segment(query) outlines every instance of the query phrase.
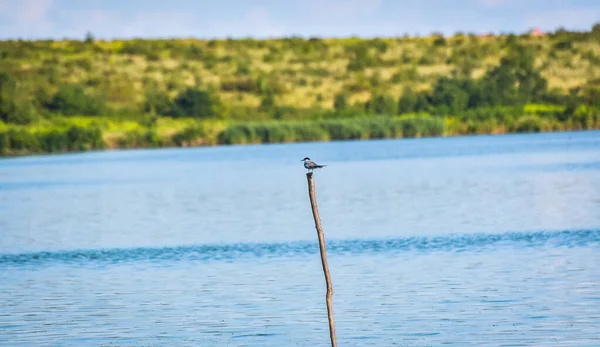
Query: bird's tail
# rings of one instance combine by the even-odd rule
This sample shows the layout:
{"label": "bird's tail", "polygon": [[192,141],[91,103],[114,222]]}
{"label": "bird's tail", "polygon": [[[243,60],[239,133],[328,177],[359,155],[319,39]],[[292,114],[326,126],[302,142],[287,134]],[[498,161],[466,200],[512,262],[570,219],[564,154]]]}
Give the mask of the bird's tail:
{"label": "bird's tail", "polygon": [[316,165],[315,168],[322,168],[328,165]]}

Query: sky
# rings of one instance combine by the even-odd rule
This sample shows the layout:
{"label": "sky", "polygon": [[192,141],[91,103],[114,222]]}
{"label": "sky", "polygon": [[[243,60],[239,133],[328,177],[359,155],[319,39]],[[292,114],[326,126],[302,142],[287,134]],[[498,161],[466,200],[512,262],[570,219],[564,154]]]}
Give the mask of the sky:
{"label": "sky", "polygon": [[561,27],[571,30],[589,30],[593,24],[600,22],[600,0],[594,0],[304,0],[300,1],[272,0],[55,0],[0,0],[0,39],[83,39],[88,31],[100,39],[133,38],[160,38],[183,37],[204,38],[251,37],[258,38],[292,36],[313,37],[391,37],[405,35],[426,35],[436,32],[448,35],[458,32],[473,33],[522,33],[536,27],[549,32]]}

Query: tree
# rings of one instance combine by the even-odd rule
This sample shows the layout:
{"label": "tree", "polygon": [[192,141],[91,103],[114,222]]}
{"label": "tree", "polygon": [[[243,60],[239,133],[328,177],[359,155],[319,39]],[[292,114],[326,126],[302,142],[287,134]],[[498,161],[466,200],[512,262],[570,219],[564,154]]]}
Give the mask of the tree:
{"label": "tree", "polygon": [[434,86],[431,103],[437,107],[442,107],[455,114],[465,110],[468,106],[469,96],[462,88],[459,80],[446,77],[441,77]]}
{"label": "tree", "polygon": [[377,114],[384,114],[393,115],[397,113],[397,104],[393,97],[389,95],[381,95],[373,94],[371,98],[365,106],[366,111]]}
{"label": "tree", "polygon": [[26,88],[18,83],[16,79],[11,75],[7,73],[0,73],[0,120],[10,123],[23,124],[31,122],[38,113],[33,101],[33,94]]}
{"label": "tree", "polygon": [[157,87],[153,86],[146,91],[145,96],[145,100],[143,108],[143,111],[147,113],[161,115],[168,115],[173,108],[173,104],[171,100],[168,95]]}
{"label": "tree", "polygon": [[510,50],[509,54],[501,59],[500,65],[493,68],[481,79],[481,87],[487,97],[486,104],[493,105],[509,105],[520,104],[533,101],[540,101],[547,93],[547,82],[541,75],[534,65],[535,59],[535,50],[524,46],[515,46]]}
{"label": "tree", "polygon": [[351,46],[346,49],[349,56],[350,60],[347,66],[347,71],[350,72],[361,71],[375,63],[375,60],[372,56],[366,43],[358,43],[352,46]]}
{"label": "tree", "polygon": [[16,87],[16,80],[10,75],[6,73],[0,73],[0,119],[7,121],[11,116],[14,111],[14,105],[13,100]]}
{"label": "tree", "polygon": [[105,105],[102,99],[89,96],[82,87],[76,84],[68,84],[60,87],[47,106],[48,110],[66,115],[97,115],[103,113],[105,110]]}
{"label": "tree", "polygon": [[95,39],[94,35],[89,31],[88,31],[85,36],[85,43],[92,44],[90,43],[94,43]]}
{"label": "tree", "polygon": [[260,105],[260,109],[263,111],[269,111],[271,110],[276,106],[274,93],[270,90],[267,90],[261,101]]}
{"label": "tree", "polygon": [[218,116],[221,110],[221,106],[222,106],[220,98],[214,93],[193,87],[189,87],[179,94],[178,94],[174,101],[171,113],[174,117],[185,117],[208,118],[212,118]]}
{"label": "tree", "polygon": [[594,24],[591,30],[591,36],[596,39],[596,40],[600,42],[600,22]]}
{"label": "tree", "polygon": [[339,112],[344,110],[348,107],[347,95],[343,93],[340,93],[335,95],[334,100],[334,109]]}
{"label": "tree", "polygon": [[435,47],[444,46],[446,45],[446,41],[442,33],[434,33],[433,36],[435,38],[433,42],[433,46]]}
{"label": "tree", "polygon": [[417,101],[417,97],[413,90],[409,86],[405,86],[402,96],[398,99],[398,113],[401,114],[409,113],[414,111]]}
{"label": "tree", "polygon": [[428,97],[426,93],[424,92],[419,92],[417,95],[414,110],[416,112],[426,111],[428,109],[430,102]]}

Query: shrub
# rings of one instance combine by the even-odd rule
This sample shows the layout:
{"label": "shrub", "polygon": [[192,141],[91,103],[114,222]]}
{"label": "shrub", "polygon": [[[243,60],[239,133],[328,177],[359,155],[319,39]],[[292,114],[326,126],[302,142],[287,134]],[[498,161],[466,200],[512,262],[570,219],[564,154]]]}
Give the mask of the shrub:
{"label": "shrub", "polygon": [[65,131],[57,130],[52,130],[42,136],[41,147],[44,152],[52,153],[53,152],[60,152],[67,151],[69,147],[69,139]]}
{"label": "shrub", "polygon": [[265,94],[261,100],[261,101],[259,109],[263,111],[267,111],[267,112],[271,110],[275,107],[275,98],[274,93],[269,90]]}
{"label": "shrub", "polygon": [[213,93],[193,87],[189,87],[176,96],[170,114],[175,117],[214,118],[218,116],[222,106],[219,97]]}
{"label": "shrub", "polygon": [[172,137],[172,142],[176,145],[181,147],[183,146],[187,146],[191,145],[195,141],[201,139],[205,134],[204,128],[199,125],[192,125],[176,133]]}
{"label": "shrub", "polygon": [[376,65],[377,61],[370,53],[368,45],[364,43],[359,43],[354,45],[347,48],[347,53],[349,54],[350,60],[347,66],[347,72],[361,71],[368,67]]}
{"label": "shrub", "polygon": [[218,143],[230,145],[233,144],[263,143],[295,142],[324,140],[329,138],[327,132],[317,124],[310,122],[301,122],[291,121],[289,122],[249,123],[243,124],[233,124],[226,128],[218,137]]}
{"label": "shrub", "polygon": [[236,144],[242,144],[251,143],[255,142],[255,133],[254,129],[251,125],[245,124],[237,124],[229,127],[219,134],[218,138],[218,142],[222,144],[229,144],[227,145]]}
{"label": "shrub", "polygon": [[585,105],[581,105],[574,110],[573,116],[573,120],[578,128],[583,129],[591,129],[595,127],[597,123],[600,119],[600,112],[598,109]]}
{"label": "shrub", "polygon": [[347,99],[347,95],[343,93],[339,93],[341,94],[336,94],[334,98],[334,109],[337,111],[342,111],[346,109],[347,107],[348,102]]}
{"label": "shrub", "polygon": [[408,85],[404,89],[402,96],[398,99],[398,114],[409,113],[415,111],[415,107],[417,102],[417,96],[412,89]]}
{"label": "shrub", "polygon": [[40,149],[40,144],[37,137],[35,135],[28,131],[20,129],[10,129],[7,134],[8,136],[8,142],[11,149],[17,151],[38,152]]}
{"label": "shrub", "polygon": [[383,114],[392,115],[396,114],[398,110],[397,103],[392,96],[388,95],[378,95],[374,94],[369,101],[365,106],[366,111],[377,114]]}
{"label": "shrub", "polygon": [[154,129],[149,129],[141,130],[137,129],[128,132],[122,137],[118,139],[118,144],[120,148],[131,148],[154,147],[161,147],[164,143],[163,139],[158,135]]}
{"label": "shrub", "polygon": [[355,120],[337,120],[333,121],[327,121],[321,122],[321,127],[328,132],[332,140],[344,140],[366,138],[368,137],[365,127],[361,127]]}
{"label": "shrub", "polygon": [[393,122],[390,118],[384,117],[379,118],[370,120],[364,125],[368,133],[368,137],[372,139],[392,138],[397,136],[397,132],[393,126]]}
{"label": "shrub", "polygon": [[435,136],[440,136],[444,134],[445,125],[443,119],[430,117],[415,117],[413,118],[404,118],[399,120],[399,124],[402,131],[402,137],[412,137]]}
{"label": "shrub", "polygon": [[68,129],[66,133],[69,143],[69,150],[82,150],[97,149],[104,148],[105,144],[103,140],[101,130],[97,127],[86,128],[75,126],[73,126]]}
{"label": "shrub", "polygon": [[167,115],[171,112],[173,108],[173,104],[168,95],[163,91],[155,87],[147,90],[145,94],[145,99],[143,107],[143,111],[150,114]]}
{"label": "shrub", "polygon": [[542,121],[538,117],[529,115],[519,118],[514,126],[514,131],[521,133],[526,133],[541,132],[543,128]]}
{"label": "shrub", "polygon": [[68,84],[60,87],[47,106],[48,110],[70,116],[71,115],[97,115],[103,113],[105,109],[105,104],[101,99],[92,97],[85,93],[84,89],[81,86],[73,84]]}
{"label": "shrub", "polygon": [[37,111],[33,101],[34,94],[27,88],[22,87],[12,75],[0,72],[0,120],[10,123],[21,124],[27,124],[34,120],[37,113]]}
{"label": "shrub", "polygon": [[322,128],[313,123],[303,122],[302,123],[298,122],[299,123],[293,123],[292,127],[293,131],[294,141],[300,142],[311,141],[320,141],[325,140],[330,138],[329,134]]}
{"label": "shrub", "polygon": [[0,131],[0,155],[5,155],[9,152],[10,148],[10,140],[8,132],[4,131]]}

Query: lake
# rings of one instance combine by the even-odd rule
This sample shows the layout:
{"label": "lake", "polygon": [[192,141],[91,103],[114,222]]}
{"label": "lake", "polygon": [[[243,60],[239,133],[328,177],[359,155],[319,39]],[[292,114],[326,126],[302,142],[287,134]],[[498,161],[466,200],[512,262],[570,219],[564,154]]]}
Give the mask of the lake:
{"label": "lake", "polygon": [[0,173],[0,346],[325,346],[329,344],[324,281],[302,159],[306,156],[328,167],[315,171],[316,192],[326,240],[334,290],[333,303],[339,346],[600,346],[600,131],[539,134],[262,145],[199,148],[113,151],[1,159]]}

